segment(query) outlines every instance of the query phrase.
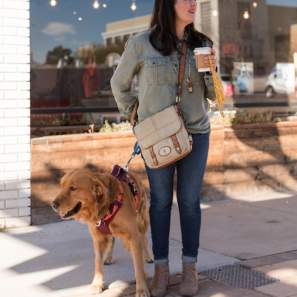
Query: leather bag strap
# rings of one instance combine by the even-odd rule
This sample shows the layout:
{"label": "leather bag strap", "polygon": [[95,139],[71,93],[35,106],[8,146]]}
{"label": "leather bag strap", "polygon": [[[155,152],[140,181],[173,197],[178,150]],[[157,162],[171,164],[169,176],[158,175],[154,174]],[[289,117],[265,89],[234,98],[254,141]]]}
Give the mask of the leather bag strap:
{"label": "leather bag strap", "polygon": [[133,128],[136,125],[137,121],[137,111],[139,103],[137,100],[133,107],[130,117],[130,123],[132,126]]}
{"label": "leather bag strap", "polygon": [[187,52],[187,45],[185,41],[183,41],[182,44],[182,48],[181,55],[179,59],[179,68],[178,79],[176,97],[176,102],[179,103],[181,99],[183,88],[183,83],[185,71],[186,62]]}

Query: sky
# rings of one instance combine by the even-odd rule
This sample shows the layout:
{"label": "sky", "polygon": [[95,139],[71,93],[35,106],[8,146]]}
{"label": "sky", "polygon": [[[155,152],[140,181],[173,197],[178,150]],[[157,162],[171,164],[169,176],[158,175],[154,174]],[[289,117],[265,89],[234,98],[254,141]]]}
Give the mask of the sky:
{"label": "sky", "polygon": [[[74,50],[84,45],[89,44],[94,42],[99,43],[103,43],[101,33],[105,31],[105,27],[106,23],[143,15],[151,14],[153,6],[153,0],[137,0],[137,10],[133,13],[130,8],[131,4],[131,0],[103,0],[107,4],[107,8],[95,10],[92,6],[93,0],[59,0],[57,7],[50,7],[48,0],[31,0],[31,41],[33,57],[34,61],[41,63],[44,62],[47,51],[59,45]],[[80,16],[84,20],[78,21]]]}
{"label": "sky", "polygon": [[[105,27],[106,23],[143,15],[151,14],[153,6],[153,0],[137,0],[137,10],[133,13],[130,8],[131,0],[102,0],[107,4],[107,8],[97,10],[93,9],[92,4],[94,0],[58,0],[58,5],[55,7],[51,7],[48,0],[31,0],[31,38],[32,52],[34,61],[41,63],[45,62],[46,53],[54,47],[59,45],[74,50],[90,43],[103,43],[101,33],[105,31]],[[290,6],[297,7],[297,0],[266,0],[267,4],[274,5]],[[83,21],[77,21],[80,16]]]}
{"label": "sky", "polygon": [[266,3],[272,5],[277,5],[288,6],[297,7],[297,0],[267,0]]}

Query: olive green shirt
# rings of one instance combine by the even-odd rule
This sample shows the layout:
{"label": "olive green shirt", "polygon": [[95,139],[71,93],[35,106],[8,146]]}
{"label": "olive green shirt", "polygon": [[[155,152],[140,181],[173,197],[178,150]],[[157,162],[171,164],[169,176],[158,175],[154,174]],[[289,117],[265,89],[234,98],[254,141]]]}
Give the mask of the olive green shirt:
{"label": "olive green shirt", "polygon": [[[129,117],[136,101],[140,101],[137,113],[139,122],[150,116],[174,104],[176,100],[176,89],[178,77],[179,58],[176,50],[170,56],[164,56],[155,49],[151,44],[149,40],[149,29],[130,38],[126,44],[125,48],[118,65],[111,79],[111,88],[120,112],[126,116]],[[212,78],[210,74],[199,73],[196,68],[193,50],[188,49],[186,61],[185,76],[180,104],[185,123],[190,133],[208,133],[210,129],[210,125],[208,115],[209,104],[206,98],[212,100],[215,98]],[[137,96],[131,92],[131,83],[135,75],[138,75],[138,80],[139,88]],[[187,80],[190,76],[193,84],[193,93],[189,92]]]}

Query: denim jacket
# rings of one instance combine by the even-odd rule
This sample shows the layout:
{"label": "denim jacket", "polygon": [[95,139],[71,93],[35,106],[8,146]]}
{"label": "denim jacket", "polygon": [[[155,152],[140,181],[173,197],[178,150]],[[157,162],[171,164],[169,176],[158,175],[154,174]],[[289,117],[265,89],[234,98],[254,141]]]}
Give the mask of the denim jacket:
{"label": "denim jacket", "polygon": [[[119,63],[111,79],[111,88],[120,112],[129,117],[137,100],[139,101],[139,105],[137,113],[139,122],[150,116],[174,104],[176,99],[176,89],[178,77],[178,70],[179,64],[177,50],[168,56],[164,56],[153,48],[149,40],[149,29],[132,37],[127,42]],[[183,84],[183,90],[180,104],[185,123],[190,133],[208,133],[210,129],[208,114],[209,105],[206,98],[212,100],[215,98],[212,78],[210,74],[199,73],[196,68],[193,50],[188,49],[185,71],[185,78]],[[137,96],[131,92],[131,85],[134,75],[138,75],[139,90]],[[189,76],[193,84],[193,92],[189,93],[187,81]]]}

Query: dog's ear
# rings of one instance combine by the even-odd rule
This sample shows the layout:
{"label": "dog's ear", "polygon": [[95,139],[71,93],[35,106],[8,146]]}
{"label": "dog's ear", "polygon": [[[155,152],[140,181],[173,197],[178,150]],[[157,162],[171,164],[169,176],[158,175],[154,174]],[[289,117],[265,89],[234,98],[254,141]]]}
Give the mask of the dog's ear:
{"label": "dog's ear", "polygon": [[108,193],[108,189],[102,181],[101,181],[99,176],[95,175],[94,174],[91,178],[92,184],[92,191],[95,198],[96,202],[102,202],[103,197],[104,198],[107,197]]}
{"label": "dog's ear", "polygon": [[68,172],[63,175],[60,179],[60,185],[63,185],[70,177],[75,171],[76,170],[72,170]]}

